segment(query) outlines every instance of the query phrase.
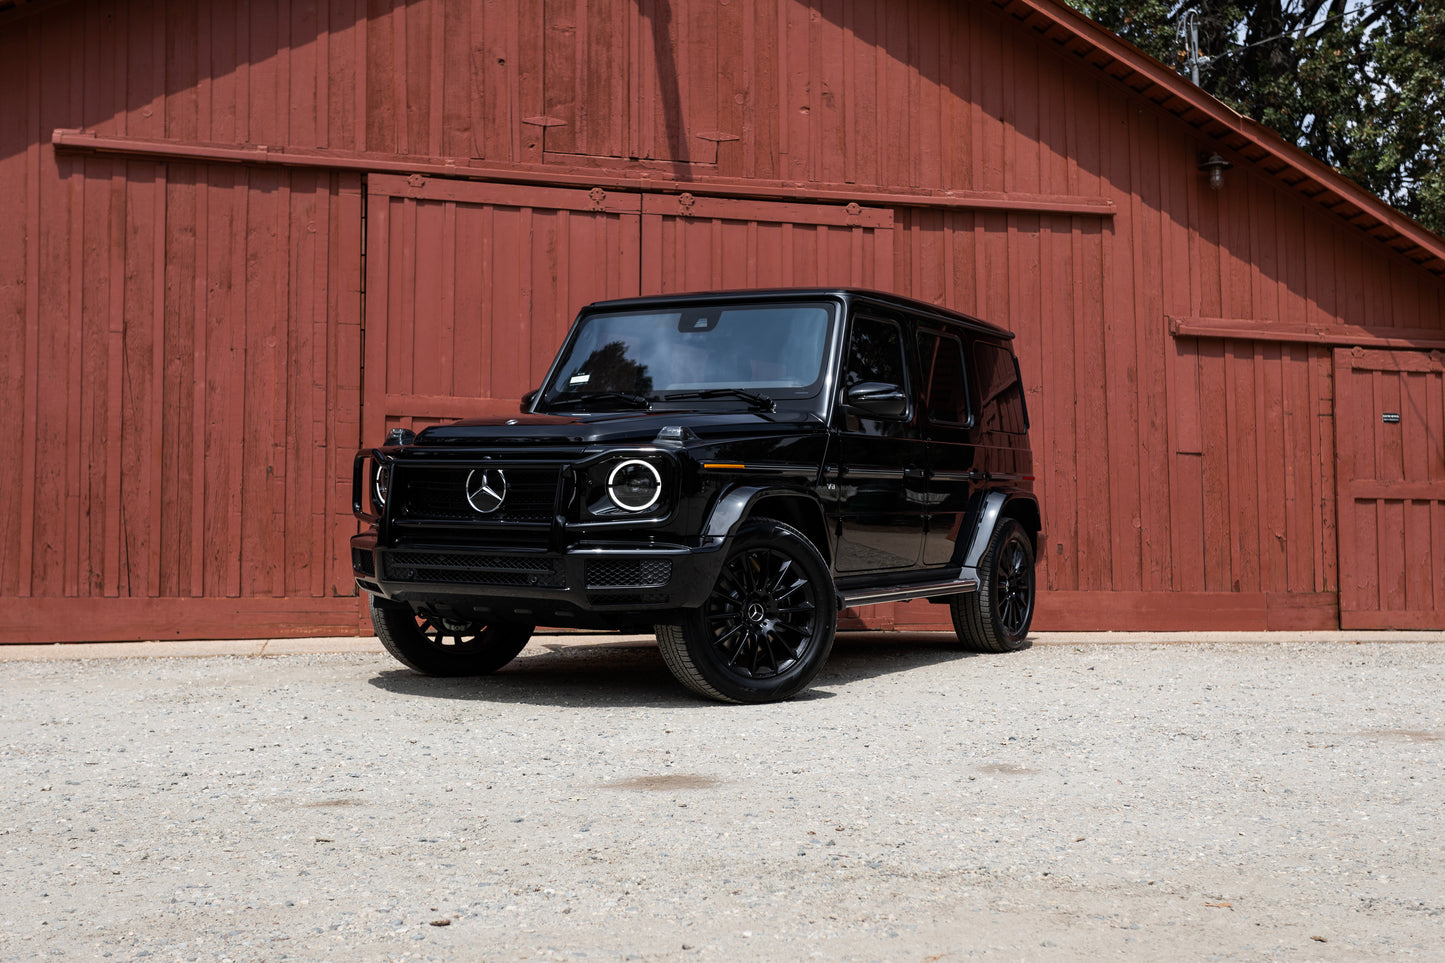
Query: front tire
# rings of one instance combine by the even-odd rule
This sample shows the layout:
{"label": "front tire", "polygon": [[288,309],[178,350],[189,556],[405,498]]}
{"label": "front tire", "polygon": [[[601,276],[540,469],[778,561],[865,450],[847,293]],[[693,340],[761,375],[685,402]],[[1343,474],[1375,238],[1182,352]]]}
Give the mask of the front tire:
{"label": "front tire", "polygon": [[666,664],[680,682],[704,697],[733,703],[764,703],[785,700],[805,688],[819,672],[830,652],[836,629],[837,602],[831,577],[818,551],[801,532],[781,522],[765,519],[748,524],[734,537],[711,594],[700,609],[686,613],[679,624],[656,626],[657,641]]}
{"label": "front tire", "polygon": [[371,617],[378,636],[386,650],[401,663],[422,674],[441,677],[477,676],[493,673],[507,664],[525,647],[535,628],[531,625],[507,623],[492,624],[444,619],[417,613],[410,606],[372,595],[370,599]]}
{"label": "front tire", "polygon": [[1016,651],[1025,647],[1036,599],[1035,560],[1032,544],[1022,525],[1014,519],[1003,519],[997,527],[979,565],[979,588],[974,592],[953,597],[950,606],[956,632],[963,647],[977,651],[999,653]]}

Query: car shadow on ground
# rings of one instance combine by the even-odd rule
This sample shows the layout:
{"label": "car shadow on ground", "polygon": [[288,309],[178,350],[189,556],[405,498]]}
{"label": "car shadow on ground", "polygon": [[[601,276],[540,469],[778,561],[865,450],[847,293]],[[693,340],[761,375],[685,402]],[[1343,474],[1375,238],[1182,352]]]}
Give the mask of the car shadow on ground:
{"label": "car shadow on ground", "polygon": [[[379,673],[369,682],[378,688],[398,695],[469,701],[585,707],[706,707],[719,705],[688,692],[670,674],[655,643],[598,636],[598,642],[550,643],[536,640],[516,661],[491,676],[450,679],[424,676],[401,667]],[[928,667],[975,655],[957,648],[953,635],[946,633],[840,632],[827,664],[810,687],[791,701],[800,702],[839,696],[854,682]]]}

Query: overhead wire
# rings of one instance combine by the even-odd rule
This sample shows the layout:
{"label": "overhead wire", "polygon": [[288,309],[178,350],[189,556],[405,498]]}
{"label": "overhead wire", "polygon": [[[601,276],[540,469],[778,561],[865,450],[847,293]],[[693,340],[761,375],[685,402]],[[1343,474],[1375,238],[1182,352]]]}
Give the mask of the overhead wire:
{"label": "overhead wire", "polygon": [[1204,66],[1227,56],[1320,28],[1334,20],[1343,19],[1353,14],[1379,6],[1398,3],[1400,0],[1366,0],[1338,14],[1331,15],[1314,23],[1302,25],[1292,30],[1247,44],[1237,44],[1222,51],[1204,58]]}

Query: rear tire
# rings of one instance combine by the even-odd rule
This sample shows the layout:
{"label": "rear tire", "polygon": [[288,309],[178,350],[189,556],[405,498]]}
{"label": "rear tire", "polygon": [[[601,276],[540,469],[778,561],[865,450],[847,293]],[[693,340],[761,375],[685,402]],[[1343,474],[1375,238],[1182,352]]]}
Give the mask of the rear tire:
{"label": "rear tire", "polygon": [[1028,632],[1034,611],[1036,594],[1034,550],[1026,531],[1018,521],[1004,518],[997,526],[979,566],[979,588],[974,592],[952,597],[950,606],[954,626],[961,646],[977,651],[999,653],[1015,651],[1026,647]]}
{"label": "rear tire", "polygon": [[493,673],[507,664],[525,647],[535,629],[532,625],[508,623],[492,624],[441,619],[415,612],[410,606],[372,595],[370,601],[370,611],[377,634],[386,650],[401,663],[422,674],[441,677],[475,676]]}
{"label": "rear tire", "polygon": [[837,604],[832,578],[818,551],[801,532],[781,522],[765,519],[750,523],[733,539],[711,595],[700,609],[685,613],[679,624],[656,626],[656,635],[663,658],[675,677],[694,692],[715,700],[738,703],[764,703],[785,700],[808,686],[827,660],[835,635]]}

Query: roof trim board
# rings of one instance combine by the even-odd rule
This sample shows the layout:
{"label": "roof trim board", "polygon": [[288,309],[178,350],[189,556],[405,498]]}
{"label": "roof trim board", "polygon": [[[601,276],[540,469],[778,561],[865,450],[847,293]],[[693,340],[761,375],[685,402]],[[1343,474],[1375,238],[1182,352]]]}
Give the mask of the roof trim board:
{"label": "roof trim board", "polygon": [[1285,140],[1268,127],[1238,113],[1136,47],[1057,0],[989,0],[995,7],[1086,63],[1190,125],[1239,160],[1245,160],[1275,180],[1379,240],[1435,275],[1445,276],[1445,240]]}

